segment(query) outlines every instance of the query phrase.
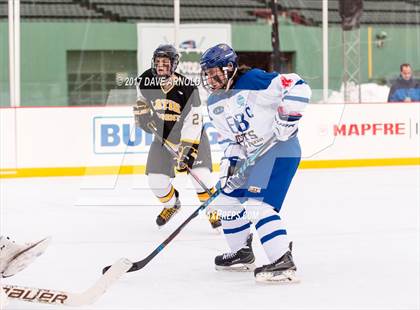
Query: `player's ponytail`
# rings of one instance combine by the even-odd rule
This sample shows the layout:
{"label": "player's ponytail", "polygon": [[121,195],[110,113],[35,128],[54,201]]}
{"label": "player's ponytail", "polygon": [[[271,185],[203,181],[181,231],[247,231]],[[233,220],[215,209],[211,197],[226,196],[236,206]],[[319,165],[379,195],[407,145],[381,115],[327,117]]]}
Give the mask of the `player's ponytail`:
{"label": "player's ponytail", "polygon": [[233,77],[232,80],[231,85],[234,85],[240,76],[241,76],[252,69],[252,68],[246,65],[242,64],[237,69],[236,73]]}

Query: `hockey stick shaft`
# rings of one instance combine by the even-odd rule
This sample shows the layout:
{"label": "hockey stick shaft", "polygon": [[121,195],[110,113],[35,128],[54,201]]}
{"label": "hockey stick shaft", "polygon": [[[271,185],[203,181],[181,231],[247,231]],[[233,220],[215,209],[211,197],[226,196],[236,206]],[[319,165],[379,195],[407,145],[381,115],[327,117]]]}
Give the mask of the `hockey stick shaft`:
{"label": "hockey stick shaft", "polygon": [[[147,125],[149,129],[153,132],[154,136],[160,141],[173,156],[177,157],[178,155],[177,151],[172,148],[166,140],[161,137],[158,133],[156,128],[154,127],[152,123],[148,123]],[[186,168],[188,172],[202,188],[204,190],[208,193],[206,194],[212,195],[212,193],[208,187],[200,180],[198,176],[194,173],[190,167],[186,166]]]}
{"label": "hockey stick shaft", "polygon": [[45,289],[33,287],[28,287],[16,285],[2,285],[2,288],[6,296],[10,299],[14,299],[27,302],[72,306],[79,306],[93,304],[100,296],[104,294],[107,289],[132,267],[132,263],[128,259],[122,258],[112,265],[106,273],[99,278],[95,284],[85,291],[81,293],[74,293],[50,289]]}
{"label": "hockey stick shaft", "polygon": [[[149,262],[171,242],[182,230],[191,220],[198,216],[200,210],[204,209],[214,200],[219,196],[222,191],[221,186],[217,186],[217,190],[209,198],[209,199],[199,206],[180,226],[155,249],[145,258],[139,261],[134,262],[132,267],[127,272],[131,272],[139,270],[146,266]],[[243,174],[245,171],[247,169],[254,164],[257,158],[271,147],[276,139],[273,135],[265,144],[260,147],[249,157],[245,161],[238,170],[237,174]],[[110,266],[106,266],[108,267],[104,267],[102,272],[104,273],[108,270]]]}

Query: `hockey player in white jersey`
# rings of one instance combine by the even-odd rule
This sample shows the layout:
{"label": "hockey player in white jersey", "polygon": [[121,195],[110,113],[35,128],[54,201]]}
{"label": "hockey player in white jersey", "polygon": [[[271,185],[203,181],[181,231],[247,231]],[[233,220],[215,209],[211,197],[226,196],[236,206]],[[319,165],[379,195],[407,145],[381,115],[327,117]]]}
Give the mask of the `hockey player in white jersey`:
{"label": "hockey player in white jersey", "polygon": [[[300,162],[301,152],[297,135],[299,122],[303,111],[311,96],[310,87],[296,74],[268,73],[262,70],[245,67],[238,67],[237,56],[234,50],[226,44],[219,44],[205,51],[200,62],[202,70],[202,84],[212,92],[208,99],[208,109],[209,117],[219,133],[219,143],[225,151],[221,161],[220,184],[224,192],[216,201],[221,217],[224,235],[232,252],[217,256],[214,261],[217,270],[253,270],[255,258],[252,249],[252,236],[250,232],[251,222],[254,224],[270,264],[259,267],[254,270],[255,279],[260,282],[297,282],[291,246],[283,220],[279,215],[285,197]],[[242,175],[237,175],[236,170],[246,158],[275,134],[277,142],[265,153]]]}

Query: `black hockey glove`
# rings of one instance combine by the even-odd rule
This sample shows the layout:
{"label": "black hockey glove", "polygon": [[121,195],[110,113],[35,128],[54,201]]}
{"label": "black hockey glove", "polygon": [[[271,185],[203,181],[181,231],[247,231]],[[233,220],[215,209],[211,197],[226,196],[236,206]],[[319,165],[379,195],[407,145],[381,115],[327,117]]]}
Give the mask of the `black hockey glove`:
{"label": "black hockey glove", "polygon": [[188,166],[191,170],[195,160],[197,159],[198,155],[198,144],[195,144],[187,142],[181,141],[181,143],[179,147],[178,148],[178,156],[176,159],[176,170],[179,172],[183,172],[187,171]]}
{"label": "black hockey glove", "polygon": [[134,117],[135,121],[135,126],[140,128],[149,133],[153,133],[150,129],[148,124],[151,123],[154,125],[154,123],[151,112],[150,106],[145,102],[141,101],[137,101],[136,105],[133,108]]}

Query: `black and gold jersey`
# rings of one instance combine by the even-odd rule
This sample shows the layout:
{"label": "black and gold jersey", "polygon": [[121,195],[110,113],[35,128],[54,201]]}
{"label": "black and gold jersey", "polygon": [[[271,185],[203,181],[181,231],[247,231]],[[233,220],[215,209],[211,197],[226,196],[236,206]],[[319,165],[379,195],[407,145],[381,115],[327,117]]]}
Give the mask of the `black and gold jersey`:
{"label": "black and gold jersey", "polygon": [[164,138],[177,145],[181,141],[195,143],[199,143],[203,127],[201,102],[197,88],[193,81],[175,72],[175,78],[171,78],[171,84],[164,89],[162,85],[162,79],[154,75],[151,69],[147,70],[137,78],[137,101],[145,102],[150,105],[152,113],[152,117],[156,124],[159,133]]}

